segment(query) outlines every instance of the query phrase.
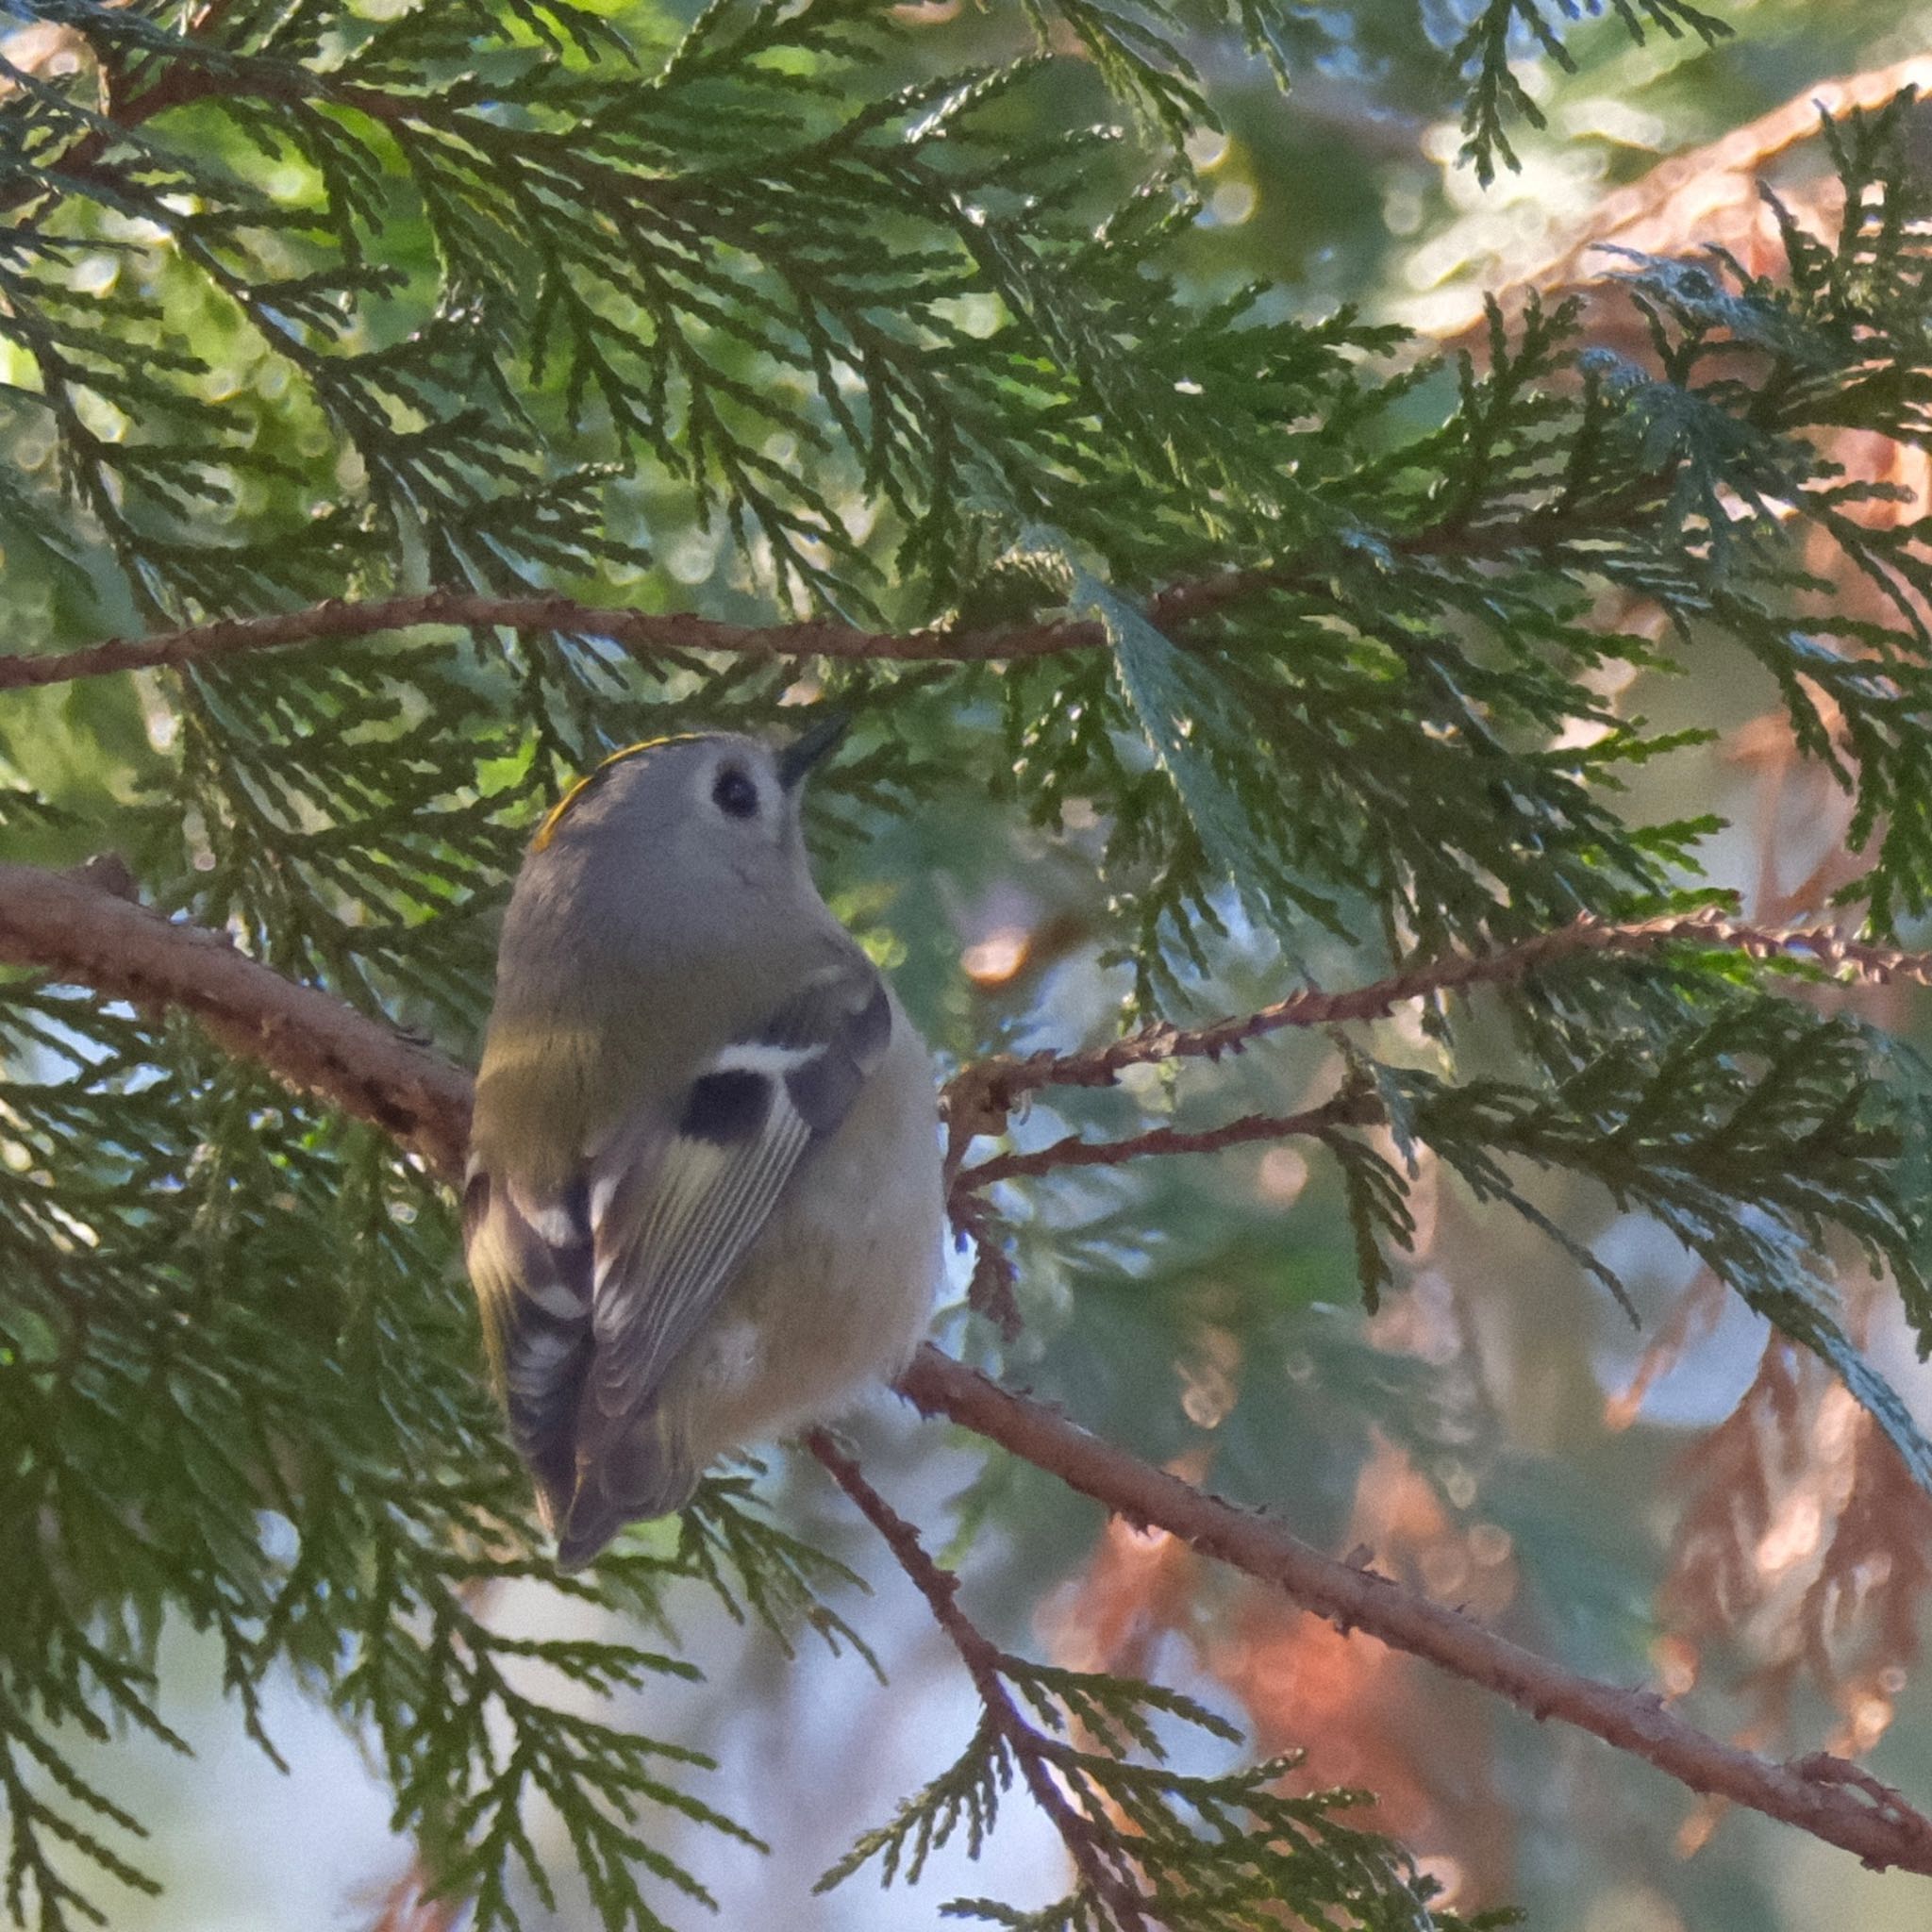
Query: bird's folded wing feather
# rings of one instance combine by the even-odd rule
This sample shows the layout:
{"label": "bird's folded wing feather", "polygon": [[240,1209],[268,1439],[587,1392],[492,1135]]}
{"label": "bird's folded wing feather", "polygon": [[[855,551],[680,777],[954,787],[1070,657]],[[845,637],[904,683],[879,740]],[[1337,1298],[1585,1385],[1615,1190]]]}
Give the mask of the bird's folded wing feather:
{"label": "bird's folded wing feather", "polygon": [[761,1026],[720,1049],[685,1089],[672,1134],[647,1123],[618,1136],[591,1160],[589,1195],[593,1260],[591,1320],[595,1344],[588,1398],[607,1417],[641,1413],[715,1306],[808,1151],[835,1133],[888,1047],[892,1022],[886,988],[869,962],[857,953],[816,975]]}
{"label": "bird's folded wing feather", "polygon": [[521,1199],[514,1186],[478,1165],[469,1173],[462,1208],[466,1264],[479,1292],[487,1335],[514,1443],[533,1476],[546,1524],[554,1530],[562,1520],[575,1485],[577,1416],[592,1348],[591,1317],[592,1252],[586,1194],[581,1185],[550,1203]]}

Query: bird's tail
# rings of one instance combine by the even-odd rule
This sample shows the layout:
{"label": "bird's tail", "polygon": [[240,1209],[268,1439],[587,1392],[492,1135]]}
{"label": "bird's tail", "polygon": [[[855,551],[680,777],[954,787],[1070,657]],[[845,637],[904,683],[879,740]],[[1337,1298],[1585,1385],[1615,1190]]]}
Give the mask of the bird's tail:
{"label": "bird's tail", "polygon": [[682,1508],[695,1491],[698,1476],[681,1428],[662,1407],[656,1407],[621,1424],[604,1443],[586,1441],[579,1446],[575,1485],[558,1537],[558,1564],[562,1570],[577,1570],[593,1559],[626,1523],[665,1516]]}

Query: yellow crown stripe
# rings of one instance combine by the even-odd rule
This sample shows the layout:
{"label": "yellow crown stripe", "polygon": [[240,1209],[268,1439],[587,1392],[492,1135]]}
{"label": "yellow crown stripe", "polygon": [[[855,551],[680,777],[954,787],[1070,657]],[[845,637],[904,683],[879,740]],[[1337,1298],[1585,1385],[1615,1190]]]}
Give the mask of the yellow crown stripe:
{"label": "yellow crown stripe", "polygon": [[670,745],[698,741],[709,734],[682,732],[638,742],[615,751],[576,780],[544,817],[532,841],[531,851],[541,852],[549,845],[565,817],[589,788],[612,767],[638,755]]}

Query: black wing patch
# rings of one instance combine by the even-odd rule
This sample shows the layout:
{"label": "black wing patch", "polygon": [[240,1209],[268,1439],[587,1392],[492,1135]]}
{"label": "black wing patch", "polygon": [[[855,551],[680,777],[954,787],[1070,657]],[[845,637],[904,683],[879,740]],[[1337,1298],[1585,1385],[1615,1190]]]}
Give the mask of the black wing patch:
{"label": "black wing patch", "polygon": [[464,1193],[464,1237],[515,1445],[535,1478],[541,1507],[570,1566],[588,1560],[625,1520],[678,1507],[695,1480],[679,1421],[658,1405],[664,1379],[703,1327],[808,1152],[838,1131],[891,1041],[890,995],[871,965],[855,953],[811,980],[754,1033],[725,1044],[690,1083],[669,1124],[663,1112],[635,1119],[613,1136],[571,1186],[544,1202],[525,1201],[496,1175],[475,1174]]}
{"label": "black wing patch", "polygon": [[794,1170],[814,1142],[835,1133],[891,1041],[891,1016],[886,989],[869,963],[855,956],[807,986],[753,1036],[727,1043],[688,1089],[679,1127],[652,1172],[593,1173],[595,1403],[604,1415],[636,1415],[648,1405],[759,1234]]}
{"label": "black wing patch", "polygon": [[737,1068],[705,1074],[692,1083],[678,1128],[679,1135],[724,1147],[756,1136],[766,1123],[773,1098],[773,1084],[768,1074]]}

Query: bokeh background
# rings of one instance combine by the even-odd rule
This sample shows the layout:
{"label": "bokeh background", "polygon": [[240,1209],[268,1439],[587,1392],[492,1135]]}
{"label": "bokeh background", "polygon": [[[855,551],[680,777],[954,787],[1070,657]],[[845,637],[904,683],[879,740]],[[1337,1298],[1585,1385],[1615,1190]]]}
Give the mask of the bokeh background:
{"label": "bokeh background", "polygon": [[[1917,1655],[1932,1577],[1932,1511],[1848,1399],[1651,1227],[1582,1192],[1544,1188],[1538,1203],[1605,1254],[1639,1295],[1641,1330],[1527,1228],[1424,1176],[1416,1249],[1375,1315],[1360,1307],[1342,1201],[1290,1147],[1057,1178],[1009,1201],[1029,1324],[1011,1374],[1119,1441],[1282,1517],[1327,1549],[1371,1548],[1382,1566],[1585,1672],[1665,1691],[1706,1726],[1776,1752],[1848,1747],[1916,1799],[1932,1792],[1932,1707]],[[1667,251],[1719,241],[1754,266],[1772,260],[1759,177],[1822,222],[1833,211],[1810,94],[1837,76],[1932,80],[1932,8],[1896,0],[1712,0],[1739,36],[1722,46],[1601,25],[1574,39],[1575,74],[1526,58],[1521,75],[1548,125],[1518,134],[1521,167],[1484,190],[1463,167],[1445,55],[1468,9],[1447,0],[1383,0],[1282,92],[1233,42],[1198,47],[1225,126],[1192,144],[1205,197],[1188,264],[1204,293],[1259,276],[1283,309],[1312,317],[1346,304],[1418,331],[1414,353],[1474,339],[1483,294],[1587,286],[1604,336],[1630,328],[1593,242]],[[1772,1932],[1817,1924],[1887,1931],[1926,1924],[1932,1883],[1860,1872],[1849,1856],[1695,1801],[1643,1765],[1521,1716],[1362,1638],[1345,1639],[1165,1540],[1108,1524],[1036,1472],[1005,1468],[883,1398],[852,1426],[878,1484],[928,1529],[984,1522],[966,1559],[971,1607],[1006,1641],[1070,1663],[1159,1675],[1237,1719],[1263,1748],[1306,1747],[1310,1780],[1364,1784],[1460,1907],[1516,1902],[1547,1932]],[[837,1932],[930,1925],[957,1891],[1044,1902],[1064,1889],[1061,1848],[1023,1801],[1008,1812],[980,1875],[951,1849],[914,1890],[878,1891],[869,1873],[819,1898],[810,1882],[849,1840],[958,1750],[975,1717],[971,1690],[921,1607],[811,1465],[773,1455],[768,1480],[792,1516],[876,1586],[845,1605],[886,1672],[804,1641],[795,1658],[693,1595],[681,1632],[707,1682],[650,1692],[648,1725],[720,1759],[707,1795],[772,1842],[766,1858],[661,1819],[662,1840],[713,1889],[720,1925]],[[119,1741],[110,1776],[150,1825],[163,1897],[118,1896],[111,1918],[125,1932],[439,1924],[399,1884],[411,1865],[363,1753],[290,1683],[273,1687],[264,1714],[287,1774],[247,1740],[207,1647],[184,1631],[167,1644],[163,1707],[196,1748],[193,1763]],[[825,824],[824,863],[843,912],[870,935],[929,1035],[952,1055],[1079,1042],[1112,1024],[1125,980],[1100,958],[1105,913],[1081,825],[1031,829],[971,789],[926,818]],[[1613,693],[1656,723],[1714,725],[1716,743],[1647,768],[1630,803],[1641,817],[1721,812],[1707,869],[1767,923],[1815,913],[1841,877],[1848,808],[1826,776],[1797,763],[1768,683],[1692,675]],[[177,726],[161,688],[75,687],[37,700],[8,751],[26,778],[68,801],[113,799]],[[667,502],[646,505],[660,564],[624,589],[643,605],[735,595],[729,556]],[[946,0],[905,8],[908,72],[1013,36],[1004,11]],[[1286,991],[1293,969],[1235,917],[1200,1007],[1238,1010]],[[1324,1046],[1297,1041],[1253,1055],[1235,1074],[1258,1106],[1291,1108],[1322,1078]],[[1930,1428],[1932,1378],[1875,1295],[1862,1340]],[[587,1615],[534,1585],[503,1591],[489,1607],[505,1627],[555,1631]],[[8,614],[35,641],[87,641],[78,619],[13,586]],[[1869,1017],[1909,1031],[1916,1015],[1906,992],[1857,995]],[[1893,452],[1846,447],[1841,459],[1916,491]],[[1074,77],[1040,110],[1076,119],[1106,109]],[[1042,1104],[1019,1127],[1024,1145],[1057,1137],[1070,1123]],[[558,1925],[593,1923],[565,1887]]]}

